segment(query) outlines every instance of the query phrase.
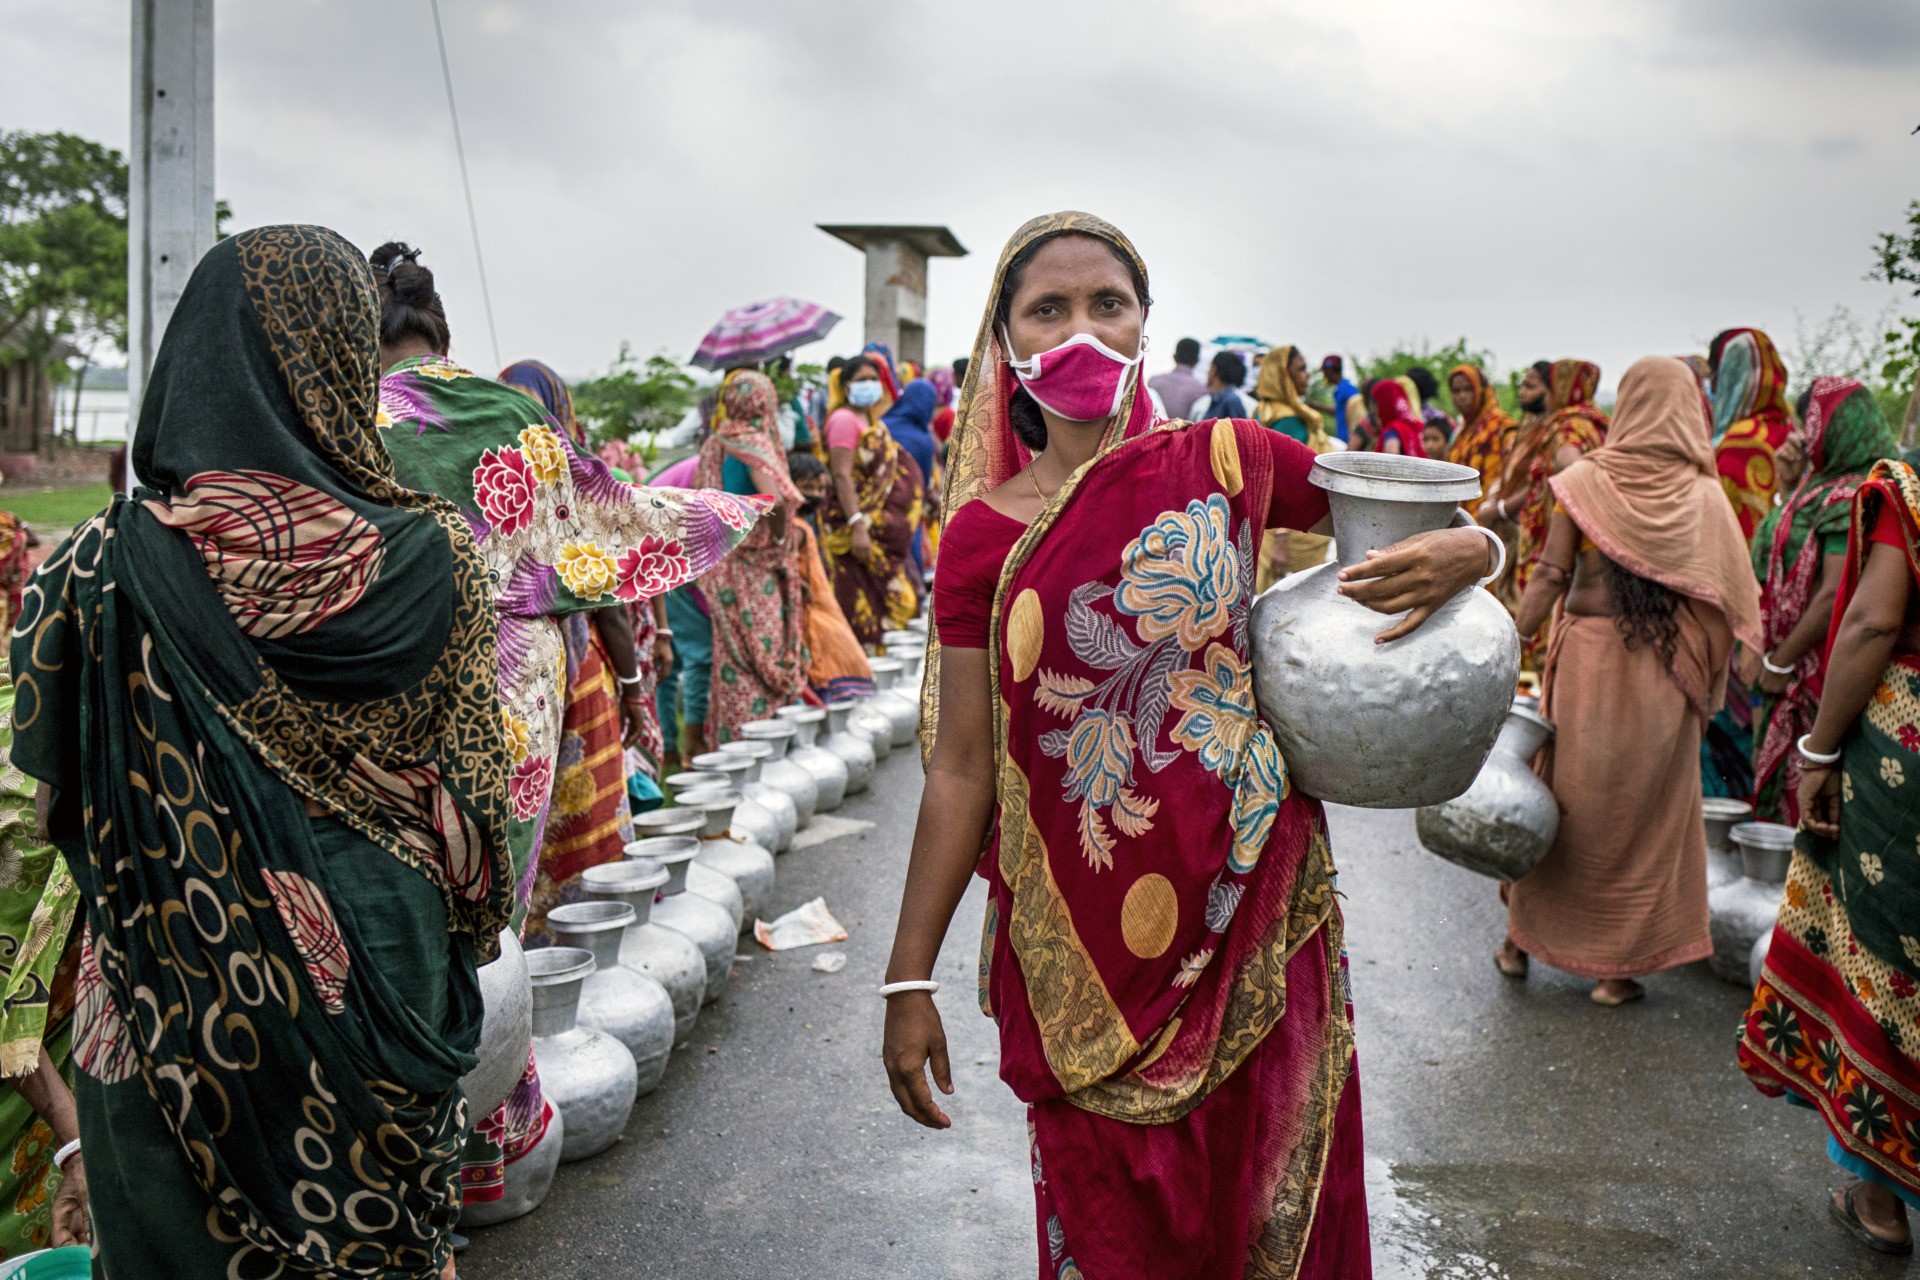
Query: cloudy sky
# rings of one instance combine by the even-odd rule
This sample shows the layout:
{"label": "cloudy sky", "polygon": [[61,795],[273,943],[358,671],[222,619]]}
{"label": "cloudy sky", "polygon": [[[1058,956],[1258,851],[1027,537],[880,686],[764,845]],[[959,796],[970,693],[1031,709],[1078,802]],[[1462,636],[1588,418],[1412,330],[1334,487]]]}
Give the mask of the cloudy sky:
{"label": "cloudy sky", "polygon": [[[1697,350],[1721,326],[1758,323],[1794,350],[1796,318],[1811,326],[1841,303],[1870,318],[1900,295],[1864,279],[1871,243],[1920,192],[1919,4],[1901,0],[1078,0],[543,0],[543,4],[441,0],[504,357],[538,356],[577,376],[606,364],[622,339],[684,358],[723,308],[772,295],[799,294],[849,317],[808,359],[858,345],[861,257],[813,228],[820,221],[948,223],[973,255],[932,264],[929,355],[966,353],[1001,243],[1029,215],[1072,206],[1103,214],[1133,236],[1151,269],[1158,367],[1182,334],[1244,333],[1320,351],[1374,352],[1402,340],[1469,338],[1507,367],[1562,354],[1598,359],[1610,384],[1637,355]],[[427,0],[217,0],[217,185],[243,225],[296,220],[329,224],[367,249],[393,235],[426,247],[455,324],[456,357],[491,364]],[[0,128],[63,129],[126,145],[128,13],[124,0],[0,0],[10,57],[0,85]]]}

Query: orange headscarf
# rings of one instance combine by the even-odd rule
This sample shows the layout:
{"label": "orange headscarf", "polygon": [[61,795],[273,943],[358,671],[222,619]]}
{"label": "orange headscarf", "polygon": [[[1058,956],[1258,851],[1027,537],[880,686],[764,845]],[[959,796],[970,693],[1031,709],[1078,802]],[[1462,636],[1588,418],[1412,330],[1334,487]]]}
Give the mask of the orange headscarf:
{"label": "orange headscarf", "polygon": [[[1462,363],[1449,370],[1448,383],[1455,377],[1467,377],[1474,390],[1474,400],[1466,415],[1466,423],[1454,436],[1447,454],[1447,461],[1472,467],[1481,474],[1483,496],[1500,476],[1502,463],[1511,445],[1516,424],[1500,405],[1493,388],[1478,365]],[[1461,504],[1470,515],[1477,514],[1480,498]]]}

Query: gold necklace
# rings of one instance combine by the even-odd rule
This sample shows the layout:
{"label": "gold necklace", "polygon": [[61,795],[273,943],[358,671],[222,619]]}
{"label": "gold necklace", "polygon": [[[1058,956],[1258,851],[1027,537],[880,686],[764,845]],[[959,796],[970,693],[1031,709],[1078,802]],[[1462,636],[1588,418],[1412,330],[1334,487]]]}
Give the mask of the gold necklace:
{"label": "gold necklace", "polygon": [[[1042,490],[1035,474],[1035,465],[1031,463],[1026,472],[1029,477],[1030,483],[1043,505],[1050,500],[1050,496]],[[1037,457],[1034,461],[1037,465]]]}

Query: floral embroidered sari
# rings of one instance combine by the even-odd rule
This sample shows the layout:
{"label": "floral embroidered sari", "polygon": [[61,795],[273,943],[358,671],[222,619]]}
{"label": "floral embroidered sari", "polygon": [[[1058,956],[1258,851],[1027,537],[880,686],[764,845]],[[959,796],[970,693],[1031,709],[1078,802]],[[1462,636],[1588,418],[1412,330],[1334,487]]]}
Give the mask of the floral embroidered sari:
{"label": "floral embroidered sari", "polygon": [[[1803,830],[1798,837],[1765,964],[1742,1029],[1738,1062],[1757,1090],[1816,1108],[1829,1127],[1829,1156],[1851,1173],[1890,1185],[1910,1204],[1920,1205],[1920,970],[1920,863],[1913,857],[1920,828],[1913,792],[1920,784],[1920,659],[1897,654],[1842,745],[1839,835],[1831,840]],[[1903,462],[1880,461],[1853,500],[1847,566],[1834,616],[1842,617],[1859,579],[1882,508],[1890,507],[1899,519],[1909,571],[1920,585],[1920,481]]]}
{"label": "floral embroidered sari", "polygon": [[[1154,426],[1145,393],[1132,389],[1098,457],[1070,478],[1008,553],[994,596],[988,653],[997,773],[997,818],[979,871],[992,885],[979,962],[981,1007],[999,1022],[1002,1076],[1029,1107],[1042,1276],[1360,1276],[1368,1273],[1365,1214],[1358,1182],[1358,1105],[1331,858],[1319,804],[1290,790],[1281,752],[1254,707],[1247,630],[1258,538],[1267,517],[1277,436],[1251,420]],[[1010,478],[1030,457],[1007,420],[1012,378],[991,321],[1009,258],[1038,237],[1067,230],[1100,237],[1139,261],[1120,232],[1091,215],[1066,213],[1033,220],[1007,244],[971,360],[953,450],[953,510]],[[923,691],[923,752],[938,730],[939,648],[936,626]]]}
{"label": "floral embroidered sari", "polygon": [[1731,331],[1710,354],[1715,392],[1713,440],[1721,482],[1750,541],[1757,526],[1772,508],[1778,481],[1774,453],[1783,444],[1793,424],[1786,401],[1787,371],[1770,337],[1756,329],[1744,328]]}

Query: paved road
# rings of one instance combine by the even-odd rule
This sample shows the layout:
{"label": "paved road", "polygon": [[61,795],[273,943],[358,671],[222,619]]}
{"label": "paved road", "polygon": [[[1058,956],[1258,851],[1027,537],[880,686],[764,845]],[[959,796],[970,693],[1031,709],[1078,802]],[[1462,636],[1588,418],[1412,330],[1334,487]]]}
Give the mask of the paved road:
{"label": "paved road", "polygon": [[[1904,1265],[1863,1253],[1827,1222],[1821,1196],[1835,1180],[1817,1118],[1755,1094],[1732,1066],[1733,1037],[1745,995],[1696,966],[1650,979],[1648,1000],[1614,1011],[1591,1005],[1585,982],[1538,967],[1526,985],[1501,979],[1489,960],[1503,917],[1491,884],[1419,850],[1408,813],[1337,810],[1330,816],[1347,905],[1365,1105],[1377,1277],[1569,1280],[1902,1275]],[[477,1234],[460,1267],[467,1280],[778,1277],[812,1280],[1032,1276],[1035,1253],[1022,1109],[998,1079],[995,1040],[973,1003],[974,949],[982,904],[977,888],[965,902],[938,972],[955,1066],[954,1130],[932,1135],[897,1114],[876,1061],[882,1009],[871,991],[884,965],[920,786],[917,760],[900,752],[881,765],[874,792],[849,801],[839,814],[874,827],[780,859],[779,909],[822,895],[850,932],[847,969],[832,977],[811,970],[812,950],[770,956],[749,941],[729,995],[704,1015],[692,1046],[677,1053],[662,1088],[638,1104],[623,1141],[603,1157],[561,1168],[549,1200],[535,1215]]]}

